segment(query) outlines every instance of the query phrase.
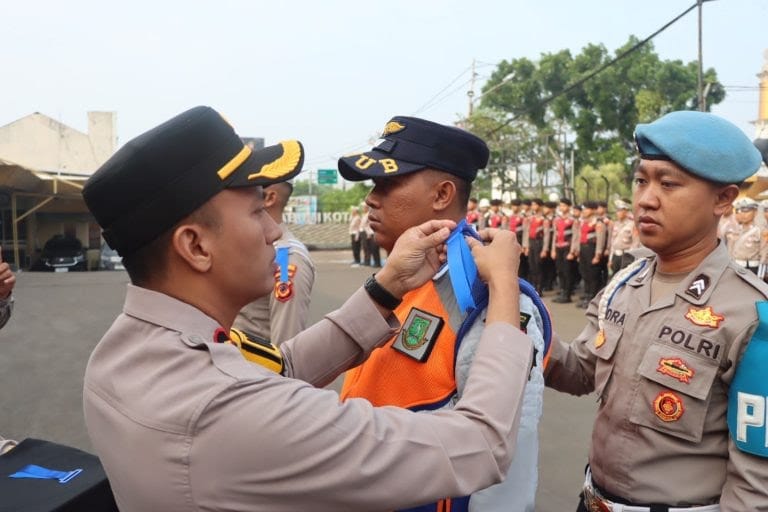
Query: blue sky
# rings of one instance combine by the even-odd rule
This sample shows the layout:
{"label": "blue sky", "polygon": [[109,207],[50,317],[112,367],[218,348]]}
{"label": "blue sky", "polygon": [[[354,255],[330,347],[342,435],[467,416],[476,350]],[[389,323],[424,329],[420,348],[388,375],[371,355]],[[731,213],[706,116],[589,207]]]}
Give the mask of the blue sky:
{"label": "blue sky", "polygon": [[[0,68],[3,78],[0,126],[38,110],[82,131],[87,128],[86,110],[116,110],[120,144],[185,109],[198,104],[211,105],[229,118],[242,136],[264,136],[268,144],[293,137],[303,141],[307,152],[305,169],[331,168],[342,154],[366,148],[392,115],[414,115],[449,124],[467,114],[470,65],[477,60],[476,93],[499,61],[524,56],[536,60],[541,53],[569,48],[575,53],[588,43],[602,43],[612,52],[633,34],[643,39],[690,6],[696,0],[562,0],[436,1],[432,0],[348,1],[200,1],[64,2],[4,2],[0,35]],[[758,103],[757,77],[768,42],[768,0],[718,0],[704,4],[704,67],[715,67],[729,97],[713,111],[732,120],[752,138]],[[655,50],[664,59],[695,60],[697,55],[697,15],[695,10],[654,39]]]}

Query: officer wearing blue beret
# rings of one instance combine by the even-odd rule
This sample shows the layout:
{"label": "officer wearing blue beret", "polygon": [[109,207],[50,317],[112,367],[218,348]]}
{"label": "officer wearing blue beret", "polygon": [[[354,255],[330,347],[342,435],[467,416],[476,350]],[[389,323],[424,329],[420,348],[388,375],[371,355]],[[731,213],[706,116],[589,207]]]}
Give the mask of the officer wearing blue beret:
{"label": "officer wearing blue beret", "polygon": [[758,170],[761,157],[749,139],[735,125],[710,113],[672,112],[651,123],[637,125],[635,134],[640,160],[634,172],[633,214],[641,243],[654,253],[620,270],[587,307],[588,324],[572,344],[554,343],[546,374],[547,386],[576,395],[596,392],[599,402],[579,511],[631,510],[636,511],[768,511],[768,462],[765,458],[765,397],[745,388],[741,378],[759,321],[755,305],[768,298],[768,286],[729,258],[726,247],[717,234],[718,220],[739,193],[738,184]]}

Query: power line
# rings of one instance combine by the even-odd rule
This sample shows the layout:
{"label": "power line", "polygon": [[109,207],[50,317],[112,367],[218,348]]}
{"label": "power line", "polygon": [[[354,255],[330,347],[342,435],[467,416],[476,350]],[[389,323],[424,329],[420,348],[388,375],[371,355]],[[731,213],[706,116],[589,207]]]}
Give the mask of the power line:
{"label": "power line", "polygon": [[[575,82],[567,86],[559,92],[551,95],[540,102],[536,107],[542,107],[548,104],[557,98],[569,92],[575,88],[581,85],[606,69],[612,66],[622,59],[633,53],[649,42],[658,35],[698,6],[697,2],[649,36],[636,44],[626,51]],[[534,109],[532,107],[518,112],[495,128],[488,133],[489,136],[494,134],[517,119],[522,115]]]}
{"label": "power line", "polygon": [[418,109],[414,113],[414,115],[426,109],[428,105],[429,105],[445,91],[449,88],[467,72],[472,68],[469,66],[460,73],[447,85],[437,93]]}

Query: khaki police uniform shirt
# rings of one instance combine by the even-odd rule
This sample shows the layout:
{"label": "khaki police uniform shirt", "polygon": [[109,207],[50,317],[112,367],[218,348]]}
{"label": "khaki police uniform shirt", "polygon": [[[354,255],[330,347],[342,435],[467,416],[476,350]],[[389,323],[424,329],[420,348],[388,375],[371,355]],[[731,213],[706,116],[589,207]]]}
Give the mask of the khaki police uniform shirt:
{"label": "khaki police uniform shirt", "polygon": [[721,512],[768,511],[768,461],[737,450],[729,436],[726,420],[729,385],[744,349],[758,322],[754,303],[768,297],[768,287],[753,274],[730,261],[722,242],[704,261],[681,282],[675,293],[650,304],[652,273],[655,268],[655,258],[648,259],[645,267],[616,292],[610,305],[603,304],[604,315],[600,321],[598,306],[603,296],[610,297],[616,278],[592,301],[587,311],[588,325],[571,344],[554,343],[546,373],[547,386],[576,395],[596,392],[600,403],[593,430],[590,463],[595,482],[609,492],[636,503],[701,504],[716,502],[720,496]]}
{"label": "khaki police uniform shirt", "polygon": [[295,237],[285,226],[281,225],[284,234],[274,245],[279,246],[289,246],[289,254],[288,283],[281,283],[280,271],[275,273],[275,286],[272,293],[245,306],[238,314],[233,327],[246,331],[275,344],[279,344],[304,330],[308,322],[311,293],[315,278],[315,268],[306,246]]}
{"label": "khaki police uniform shirt", "polygon": [[86,427],[122,512],[226,510],[231,511],[382,511],[410,507],[445,496],[465,495],[501,480],[513,455],[507,434],[518,427],[521,401],[532,357],[531,340],[512,325],[498,322],[486,325],[461,399],[453,410],[419,414],[395,407],[373,408],[367,400],[354,399],[341,403],[336,392],[321,389],[344,371],[360,363],[400,327],[393,314],[385,321],[364,290],[358,290],[342,307],[280,347],[286,361],[286,378],[245,360],[234,345],[212,343],[218,323],[195,307],[163,294],[129,285],[124,309],[92,353],[86,370],[83,395]]}
{"label": "khaki police uniform shirt", "polygon": [[764,241],[761,228],[753,223],[748,224],[737,224],[728,228],[725,233],[730,257],[743,266],[756,267],[761,263],[761,258],[765,253],[766,244]]}
{"label": "khaki police uniform shirt", "polygon": [[637,246],[634,234],[634,221],[628,217],[623,220],[614,220],[611,232],[610,250],[610,254],[616,256],[622,256],[627,251]]}

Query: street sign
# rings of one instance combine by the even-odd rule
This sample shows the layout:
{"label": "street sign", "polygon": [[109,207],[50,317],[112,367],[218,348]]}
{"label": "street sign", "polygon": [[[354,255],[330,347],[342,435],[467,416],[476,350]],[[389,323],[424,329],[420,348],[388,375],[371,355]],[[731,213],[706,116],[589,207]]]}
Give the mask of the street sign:
{"label": "street sign", "polygon": [[330,185],[338,183],[338,175],[336,169],[318,169],[318,184],[328,184]]}

